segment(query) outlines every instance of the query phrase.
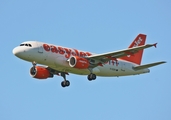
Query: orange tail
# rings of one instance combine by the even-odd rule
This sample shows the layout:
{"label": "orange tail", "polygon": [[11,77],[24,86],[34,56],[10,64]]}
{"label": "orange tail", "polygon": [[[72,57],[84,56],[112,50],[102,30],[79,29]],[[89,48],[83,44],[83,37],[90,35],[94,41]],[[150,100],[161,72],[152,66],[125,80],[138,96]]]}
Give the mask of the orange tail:
{"label": "orange tail", "polygon": [[[136,53],[133,55],[132,55],[121,57],[121,59],[131,62],[135,63],[139,65],[141,64],[142,57],[143,53],[143,50],[140,50],[140,51]],[[146,40],[146,35],[142,34],[139,34],[131,44],[129,47],[130,48],[138,46],[144,45]]]}

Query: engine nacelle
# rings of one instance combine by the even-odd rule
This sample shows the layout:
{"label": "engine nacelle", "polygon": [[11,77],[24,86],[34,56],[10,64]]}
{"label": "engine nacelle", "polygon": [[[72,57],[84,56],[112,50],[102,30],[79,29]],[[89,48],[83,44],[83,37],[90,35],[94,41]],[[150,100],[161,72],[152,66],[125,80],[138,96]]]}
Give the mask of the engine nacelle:
{"label": "engine nacelle", "polygon": [[33,78],[42,79],[47,79],[49,77],[53,77],[53,74],[52,76],[48,69],[45,68],[40,66],[36,66],[35,69],[33,66],[30,70],[30,74]]}
{"label": "engine nacelle", "polygon": [[76,56],[74,56],[69,59],[69,63],[70,67],[72,67],[80,69],[87,69],[89,66],[90,65],[88,60],[84,58]]}

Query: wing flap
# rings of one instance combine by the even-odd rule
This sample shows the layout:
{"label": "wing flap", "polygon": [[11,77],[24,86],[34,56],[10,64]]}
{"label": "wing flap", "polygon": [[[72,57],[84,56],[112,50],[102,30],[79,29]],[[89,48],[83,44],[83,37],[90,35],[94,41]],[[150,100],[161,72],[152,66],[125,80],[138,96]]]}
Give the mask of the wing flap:
{"label": "wing flap", "polygon": [[134,70],[139,70],[148,68],[159,65],[167,62],[163,61],[160,61],[162,62],[157,62],[143,65],[141,65],[133,67]]}

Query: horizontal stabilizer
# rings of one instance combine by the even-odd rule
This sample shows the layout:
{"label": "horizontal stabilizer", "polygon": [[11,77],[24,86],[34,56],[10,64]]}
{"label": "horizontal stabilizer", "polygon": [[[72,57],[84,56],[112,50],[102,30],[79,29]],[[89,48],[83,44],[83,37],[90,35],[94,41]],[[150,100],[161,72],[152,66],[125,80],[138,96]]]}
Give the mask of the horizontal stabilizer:
{"label": "horizontal stabilizer", "polygon": [[144,69],[158,65],[165,63],[167,62],[164,61],[160,61],[162,62],[157,62],[143,65],[141,65],[133,67],[134,70],[139,70]]}

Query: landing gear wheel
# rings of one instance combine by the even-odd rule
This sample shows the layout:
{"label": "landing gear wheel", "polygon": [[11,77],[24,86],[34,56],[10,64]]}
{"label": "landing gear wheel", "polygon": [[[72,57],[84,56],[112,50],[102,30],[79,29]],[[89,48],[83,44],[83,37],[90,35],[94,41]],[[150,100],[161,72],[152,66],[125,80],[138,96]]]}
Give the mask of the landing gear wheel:
{"label": "landing gear wheel", "polygon": [[90,75],[87,76],[87,77],[89,81],[92,81],[92,79]]}
{"label": "landing gear wheel", "polygon": [[92,74],[92,79],[95,80],[96,79],[96,75],[94,74]]}
{"label": "landing gear wheel", "polygon": [[61,84],[62,87],[66,87],[65,82],[66,81],[62,81]]}
{"label": "landing gear wheel", "polygon": [[87,78],[88,78],[89,81],[94,80],[96,79],[96,75],[92,73],[90,74],[89,74]]}
{"label": "landing gear wheel", "polygon": [[70,84],[71,83],[67,80],[65,80],[61,82],[61,86],[64,87],[68,87]]}
{"label": "landing gear wheel", "polygon": [[69,85],[70,87],[70,82],[68,80],[65,81],[66,83],[67,88]]}

